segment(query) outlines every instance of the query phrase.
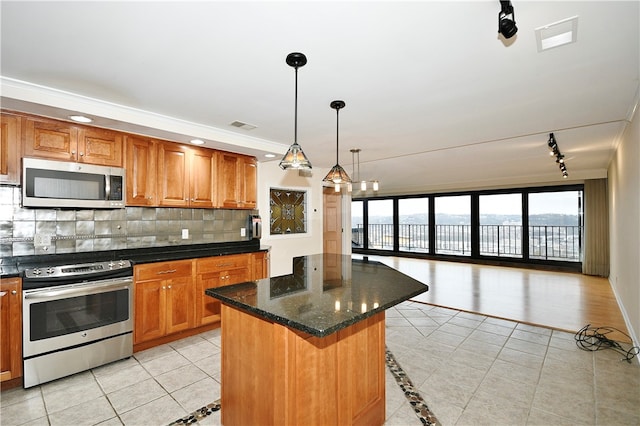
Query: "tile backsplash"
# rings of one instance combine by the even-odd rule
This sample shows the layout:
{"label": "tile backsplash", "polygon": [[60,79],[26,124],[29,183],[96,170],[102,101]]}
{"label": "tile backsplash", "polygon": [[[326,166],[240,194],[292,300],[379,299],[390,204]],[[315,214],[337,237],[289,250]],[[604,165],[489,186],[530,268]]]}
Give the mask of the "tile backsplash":
{"label": "tile backsplash", "polygon": [[[0,186],[0,257],[94,251],[208,243],[243,241],[249,240],[248,236],[241,236],[241,229],[248,227],[248,215],[257,214],[258,210],[205,209],[146,207],[129,207],[114,210],[21,208],[21,188],[12,186]],[[183,229],[188,234],[188,238],[183,239]]]}

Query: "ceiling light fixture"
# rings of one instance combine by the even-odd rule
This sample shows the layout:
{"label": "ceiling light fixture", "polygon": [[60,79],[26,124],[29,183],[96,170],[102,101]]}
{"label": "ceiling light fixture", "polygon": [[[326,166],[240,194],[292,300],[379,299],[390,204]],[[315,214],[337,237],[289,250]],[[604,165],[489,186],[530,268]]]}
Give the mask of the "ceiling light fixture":
{"label": "ceiling light fixture", "polygon": [[499,26],[498,33],[502,34],[504,38],[508,39],[514,36],[518,31],[515,20],[515,16],[513,6],[509,0],[500,0],[501,10],[498,15],[499,19]]}
{"label": "ceiling light fixture", "polygon": [[340,192],[340,188],[342,184],[347,184],[351,183],[351,179],[343,168],[339,164],[339,110],[345,107],[345,102],[341,100],[335,100],[330,103],[330,107],[336,110],[336,163],[324,178],[323,181],[334,185],[335,189],[335,192]]}
{"label": "ceiling light fixture", "polygon": [[81,115],[72,115],[68,117],[75,122],[84,123],[91,123],[93,120],[91,118]]}
{"label": "ceiling light fixture", "polygon": [[550,133],[549,136],[548,144],[550,151],[550,155],[556,157],[556,162],[558,165],[564,179],[568,179],[568,173],[567,168],[565,162],[565,157],[560,151],[557,142],[553,133]]}
{"label": "ceiling light fixture", "polygon": [[[359,157],[360,155],[361,149],[356,148],[349,150],[352,154],[352,163],[354,168],[353,175],[357,177],[353,180],[360,182],[360,192],[366,192],[368,188],[369,183],[371,183],[371,187],[374,192],[377,192],[379,189],[379,181],[375,180],[369,181],[365,180],[361,180],[360,175],[360,161]],[[357,176],[356,173],[356,163],[357,165]],[[357,156],[357,161],[355,160]]]}
{"label": "ceiling light fixture", "polygon": [[203,145],[206,143],[203,140],[199,139],[193,139],[189,142],[192,144],[197,145]]}
{"label": "ceiling light fixture", "polygon": [[297,142],[297,108],[298,86],[298,69],[307,63],[307,59],[304,54],[297,52],[293,52],[288,55],[286,59],[286,63],[295,69],[295,105],[294,128],[294,143],[289,148],[279,165],[283,170],[292,169],[311,169],[312,165],[304,153],[301,147]]}

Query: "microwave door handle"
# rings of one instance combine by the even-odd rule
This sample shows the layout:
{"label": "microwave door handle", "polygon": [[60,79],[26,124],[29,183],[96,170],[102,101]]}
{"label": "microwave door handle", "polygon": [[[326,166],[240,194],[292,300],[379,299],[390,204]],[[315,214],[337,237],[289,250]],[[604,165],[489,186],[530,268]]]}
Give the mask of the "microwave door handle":
{"label": "microwave door handle", "polygon": [[109,284],[88,284],[70,288],[55,290],[56,289],[30,292],[24,292],[24,300],[53,300],[61,298],[67,298],[73,296],[80,296],[84,295],[95,294],[98,289],[100,293],[115,290],[128,289],[133,280],[129,278],[130,279],[119,280],[118,282]]}
{"label": "microwave door handle", "polygon": [[110,175],[106,175],[104,176],[105,180],[105,192],[106,200],[110,200],[111,198],[111,194]]}

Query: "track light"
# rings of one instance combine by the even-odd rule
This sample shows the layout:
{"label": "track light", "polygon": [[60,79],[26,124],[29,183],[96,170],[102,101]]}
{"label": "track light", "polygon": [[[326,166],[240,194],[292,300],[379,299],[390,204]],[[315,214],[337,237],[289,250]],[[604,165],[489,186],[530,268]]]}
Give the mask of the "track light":
{"label": "track light", "polygon": [[501,7],[501,11],[499,13],[499,26],[498,33],[502,34],[504,38],[508,39],[512,37],[516,34],[518,30],[516,25],[515,18],[514,9],[509,0],[504,1],[500,0]]}
{"label": "track light", "polygon": [[550,155],[556,157],[556,161],[564,179],[568,178],[568,173],[567,168],[565,162],[565,157],[560,151],[554,135],[555,134],[551,133],[549,135],[548,145],[550,150]]}

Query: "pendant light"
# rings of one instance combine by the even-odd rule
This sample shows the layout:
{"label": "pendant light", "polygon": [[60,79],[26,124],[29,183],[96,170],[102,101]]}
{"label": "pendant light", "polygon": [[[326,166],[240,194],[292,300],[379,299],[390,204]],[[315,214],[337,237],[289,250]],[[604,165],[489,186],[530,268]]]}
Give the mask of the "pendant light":
{"label": "pendant light", "polygon": [[289,148],[287,152],[284,156],[279,165],[283,170],[292,169],[311,169],[312,167],[311,163],[305,155],[301,147],[297,142],[297,105],[298,83],[297,76],[298,72],[298,68],[304,66],[307,62],[306,56],[301,53],[295,52],[289,54],[286,59],[286,63],[295,69],[295,105],[294,128],[294,143]]}
{"label": "pendant light", "polygon": [[[354,148],[349,151],[352,153],[352,163],[354,168],[353,175],[355,176],[355,180],[360,182],[360,191],[365,193],[368,189],[368,184],[371,183],[372,190],[376,193],[379,189],[379,181],[377,180],[368,181],[364,180],[360,180],[360,148]],[[356,172],[356,163],[357,165],[357,175]]]}
{"label": "pendant light", "polygon": [[336,126],[336,163],[322,181],[335,185],[335,192],[340,192],[340,185],[351,183],[351,180],[346,172],[339,164],[339,110],[345,107],[345,102],[341,100],[335,100],[330,103],[330,107],[336,110],[337,125]]}

